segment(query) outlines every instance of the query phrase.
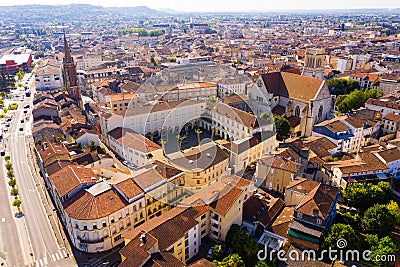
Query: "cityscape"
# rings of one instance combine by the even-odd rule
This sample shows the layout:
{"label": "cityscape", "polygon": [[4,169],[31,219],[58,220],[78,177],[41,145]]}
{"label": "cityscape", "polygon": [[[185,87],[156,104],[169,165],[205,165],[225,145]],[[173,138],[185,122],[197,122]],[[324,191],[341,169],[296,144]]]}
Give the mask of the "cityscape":
{"label": "cityscape", "polygon": [[115,267],[285,267],[400,266],[400,5],[394,1],[339,1],[327,3],[317,1],[276,3],[269,1],[157,1],[53,1],[23,1],[19,3],[0,3],[0,178],[0,265],[6,267]]}

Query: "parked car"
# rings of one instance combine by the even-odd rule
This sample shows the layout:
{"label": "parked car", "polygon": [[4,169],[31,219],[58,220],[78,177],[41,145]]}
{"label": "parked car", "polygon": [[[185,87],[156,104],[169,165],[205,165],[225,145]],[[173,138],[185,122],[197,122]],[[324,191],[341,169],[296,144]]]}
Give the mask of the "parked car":
{"label": "parked car", "polygon": [[212,247],[208,250],[207,257],[207,258],[212,259],[213,257],[213,247]]}

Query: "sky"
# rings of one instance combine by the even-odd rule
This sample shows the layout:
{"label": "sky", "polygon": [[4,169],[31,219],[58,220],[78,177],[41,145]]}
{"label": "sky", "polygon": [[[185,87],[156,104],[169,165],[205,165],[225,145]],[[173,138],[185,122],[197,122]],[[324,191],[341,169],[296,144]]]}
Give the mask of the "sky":
{"label": "sky", "polygon": [[80,3],[111,7],[141,6],[144,5],[156,9],[173,9],[179,11],[195,11],[199,12],[206,11],[259,11],[283,9],[341,9],[372,8],[400,8],[400,0],[332,0],[327,1],[321,0],[287,0],[283,1],[271,0],[112,0],[50,0],[19,0],[17,3],[9,0],[0,0],[0,6],[6,6],[18,4],[20,5],[31,4],[63,4]]}

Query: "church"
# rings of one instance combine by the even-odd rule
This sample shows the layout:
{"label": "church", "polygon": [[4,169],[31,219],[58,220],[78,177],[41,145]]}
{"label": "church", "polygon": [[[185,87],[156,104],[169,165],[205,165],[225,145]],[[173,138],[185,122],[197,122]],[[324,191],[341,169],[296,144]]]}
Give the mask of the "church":
{"label": "church", "polygon": [[261,74],[256,82],[260,96],[251,98],[270,106],[273,115],[278,115],[287,118],[292,130],[292,136],[310,136],[314,125],[320,122],[333,117],[334,107],[334,96],[331,95],[325,81],[320,79],[286,72],[271,72],[273,73]]}
{"label": "church", "polygon": [[82,108],[81,94],[80,91],[77,80],[77,75],[76,66],[72,57],[70,51],[66,37],[65,32],[64,34],[64,48],[63,69],[63,73],[64,85],[69,96],[78,103],[78,105]]}

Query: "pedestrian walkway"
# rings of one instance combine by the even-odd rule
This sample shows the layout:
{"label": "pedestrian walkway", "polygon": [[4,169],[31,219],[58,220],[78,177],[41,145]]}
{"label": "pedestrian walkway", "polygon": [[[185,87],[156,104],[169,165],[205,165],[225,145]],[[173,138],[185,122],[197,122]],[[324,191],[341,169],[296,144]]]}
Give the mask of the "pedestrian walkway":
{"label": "pedestrian walkway", "polygon": [[44,267],[49,265],[49,262],[56,262],[68,257],[69,257],[69,255],[66,250],[60,250],[55,253],[50,255],[50,257],[46,257],[39,259],[35,261],[35,266],[38,267]]}

